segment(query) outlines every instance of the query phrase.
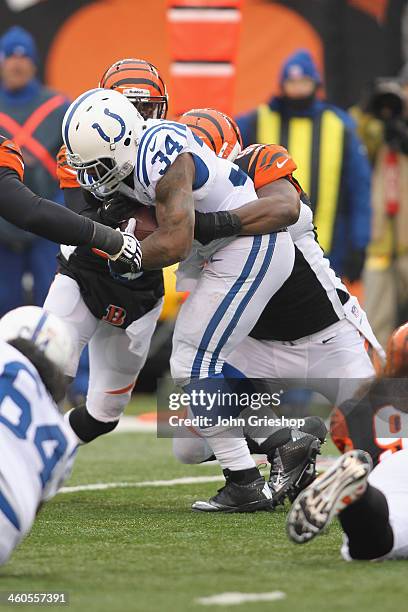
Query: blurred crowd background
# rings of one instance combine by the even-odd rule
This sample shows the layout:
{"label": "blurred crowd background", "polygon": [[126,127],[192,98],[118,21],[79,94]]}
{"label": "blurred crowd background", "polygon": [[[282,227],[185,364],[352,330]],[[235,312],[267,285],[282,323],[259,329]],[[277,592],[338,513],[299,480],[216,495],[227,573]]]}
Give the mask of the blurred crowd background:
{"label": "blurred crowd background", "polygon": [[[170,118],[193,107],[214,106],[237,117],[245,146],[257,142],[275,142],[286,146],[299,167],[295,175],[311,198],[319,240],[337,273],[342,276],[364,305],[375,332],[383,345],[395,327],[408,318],[408,0],[157,0],[147,3],[143,0],[4,0],[0,1],[0,133],[15,139],[22,148],[26,165],[26,183],[34,192],[62,203],[56,175],[55,157],[61,144],[61,122],[69,102],[82,91],[96,86],[103,71],[114,62],[125,57],[143,58],[155,64],[166,81],[170,100]],[[55,272],[57,246],[0,221],[0,315],[24,303],[42,304]],[[135,391],[154,391],[156,379],[167,370],[173,323],[183,296],[175,293],[173,270],[166,270],[166,304],[151,349],[151,354]],[[81,369],[71,391],[72,403],[81,402],[87,390],[87,356],[84,352]]]}

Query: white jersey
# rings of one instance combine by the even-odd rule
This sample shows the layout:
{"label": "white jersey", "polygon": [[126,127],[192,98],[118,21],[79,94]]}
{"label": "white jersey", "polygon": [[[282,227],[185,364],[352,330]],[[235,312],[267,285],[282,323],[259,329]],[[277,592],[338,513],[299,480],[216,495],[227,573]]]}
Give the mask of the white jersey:
{"label": "white jersey", "polygon": [[[252,179],[235,164],[219,157],[197,136],[187,126],[171,121],[147,120],[147,128],[140,139],[134,173],[134,196],[140,202],[147,205],[155,205],[155,194],[157,184],[180,154],[191,153],[195,166],[195,175],[193,187],[194,208],[200,212],[213,212],[236,209],[257,198]],[[193,289],[202,270],[204,261],[216,251],[233,241],[234,237],[216,240],[205,246],[196,241],[188,258],[179,265],[177,276],[177,289],[181,291]]]}
{"label": "white jersey", "polygon": [[53,497],[71,470],[77,445],[77,441],[72,431],[65,423],[54,402],[43,384],[35,367],[18,350],[6,343],[0,341],[0,477],[0,513],[12,523],[23,536],[31,527],[40,503]]}
{"label": "white jersey", "polygon": [[200,212],[212,212],[235,209],[257,198],[252,180],[236,165],[229,161],[220,158],[197,136],[186,126],[175,122],[160,120],[147,120],[147,128],[140,139],[134,173],[134,191],[136,199],[140,202],[147,205],[155,205],[155,193],[157,184],[180,154],[191,153],[195,166],[195,177],[193,187],[193,193],[195,209]]}

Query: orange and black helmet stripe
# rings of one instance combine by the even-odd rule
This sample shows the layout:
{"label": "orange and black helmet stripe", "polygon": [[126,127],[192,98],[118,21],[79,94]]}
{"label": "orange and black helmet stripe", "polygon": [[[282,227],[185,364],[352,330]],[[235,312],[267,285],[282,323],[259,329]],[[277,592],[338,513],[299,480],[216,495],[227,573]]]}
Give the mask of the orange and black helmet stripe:
{"label": "orange and black helmet stripe", "polygon": [[394,377],[403,377],[408,376],[408,322],[395,330],[388,341],[387,350],[387,356],[385,370],[386,375]]}
{"label": "orange and black helmet stripe", "polygon": [[150,118],[165,118],[167,114],[168,104],[168,97],[165,84],[156,67],[149,62],[139,59],[129,58],[118,61],[108,68],[103,75],[99,83],[99,87],[116,90],[126,96],[136,107],[145,119]]}
{"label": "orange and black helmet stripe", "polygon": [[238,143],[240,150],[242,147],[242,138],[238,127],[235,121],[220,111],[208,108],[202,109],[193,109],[183,114],[179,119],[180,122],[186,125],[196,133],[218,155],[221,153],[223,157],[227,157]]}
{"label": "orange and black helmet stripe", "polygon": [[111,89],[132,85],[146,85],[154,91],[157,96],[166,96],[166,87],[156,67],[152,64],[144,60],[129,58],[118,61],[107,69],[101,78],[99,86],[104,88]]}

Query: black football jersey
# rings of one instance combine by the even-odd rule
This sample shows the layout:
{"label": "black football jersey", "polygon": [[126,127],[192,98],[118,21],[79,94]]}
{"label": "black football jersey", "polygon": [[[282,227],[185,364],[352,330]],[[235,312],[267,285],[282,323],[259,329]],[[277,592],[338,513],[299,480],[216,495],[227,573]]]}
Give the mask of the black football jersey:
{"label": "black football jersey", "polygon": [[[59,272],[71,277],[78,283],[83,300],[93,315],[97,318],[124,329],[156,306],[159,299],[164,296],[164,285],[162,270],[144,271],[132,280],[121,281],[113,278],[110,273],[107,260],[97,255],[88,247],[78,247],[70,253],[69,257],[64,255],[64,249],[58,256]],[[64,189],[64,194],[68,207],[78,213],[100,221],[96,214],[96,208],[101,202],[92,203],[92,198],[87,197],[85,202],[83,191],[78,189]]]}
{"label": "black football jersey", "polygon": [[[335,276],[333,271],[331,278],[327,271],[328,265],[322,265],[323,253],[317,241],[316,233],[313,229],[313,224],[302,211],[299,219],[289,230],[295,242],[295,258],[292,272],[280,289],[276,292],[266,306],[250,334],[253,338],[261,340],[293,341],[318,332],[339,321],[339,311],[349,298],[347,291],[335,286]],[[236,158],[235,163],[249,175],[257,189],[280,179],[289,180],[300,195],[303,207],[310,208],[308,198],[291,174],[297,167],[285,148],[275,145],[253,145],[248,147]],[[309,237],[298,242],[292,232]]]}
{"label": "black football jersey", "polygon": [[384,378],[368,384],[365,391],[359,393],[359,397],[348,400],[332,412],[330,431],[333,441],[342,453],[352,449],[362,449],[370,454],[375,465],[382,459],[391,453],[408,447],[408,379],[388,379]]}

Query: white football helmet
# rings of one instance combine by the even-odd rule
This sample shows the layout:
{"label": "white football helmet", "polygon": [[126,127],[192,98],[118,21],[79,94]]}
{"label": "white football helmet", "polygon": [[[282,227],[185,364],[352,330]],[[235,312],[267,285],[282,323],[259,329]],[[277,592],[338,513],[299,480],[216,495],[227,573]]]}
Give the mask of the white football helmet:
{"label": "white football helmet", "polygon": [[21,338],[31,341],[44,353],[44,355],[60,369],[64,371],[74,352],[74,345],[68,328],[66,323],[51,313],[47,312],[41,308],[36,306],[23,306],[10,311],[0,319],[0,338],[6,342],[14,339]]}
{"label": "white football helmet", "polygon": [[67,161],[77,172],[77,178],[82,187],[99,195],[107,196],[116,191],[121,181],[133,171],[136,161],[137,146],[145,121],[128,99],[117,91],[97,88],[84,93],[71,104],[63,118],[62,133],[67,150]]}

